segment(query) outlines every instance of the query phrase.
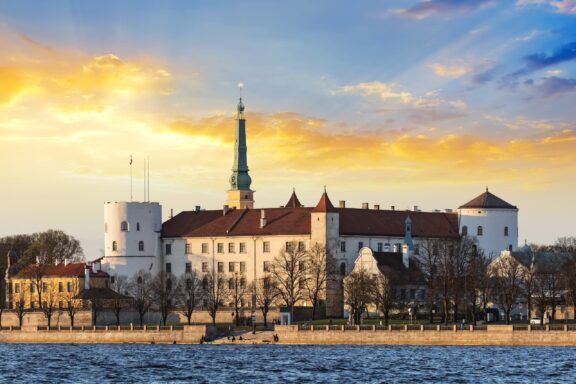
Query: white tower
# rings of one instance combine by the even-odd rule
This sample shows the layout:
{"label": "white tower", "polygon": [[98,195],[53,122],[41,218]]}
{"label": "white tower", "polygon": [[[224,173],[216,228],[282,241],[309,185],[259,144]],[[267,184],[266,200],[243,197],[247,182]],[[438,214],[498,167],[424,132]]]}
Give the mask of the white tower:
{"label": "white tower", "polygon": [[131,277],[142,269],[156,275],[162,268],[161,243],[162,213],[160,204],[153,202],[107,202],[104,206],[104,258],[102,262],[102,269],[112,275]]}
{"label": "white tower", "polygon": [[498,257],[503,250],[515,250],[518,245],[518,208],[510,204],[491,193],[486,188],[486,192],[458,208],[459,218],[460,234],[475,237],[478,241],[478,247],[483,250],[485,255],[491,258]]}

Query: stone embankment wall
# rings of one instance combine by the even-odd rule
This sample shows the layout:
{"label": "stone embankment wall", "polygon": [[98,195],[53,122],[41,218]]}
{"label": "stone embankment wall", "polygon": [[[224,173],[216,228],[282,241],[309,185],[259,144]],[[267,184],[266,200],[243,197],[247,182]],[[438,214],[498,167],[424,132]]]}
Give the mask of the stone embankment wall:
{"label": "stone embankment wall", "polygon": [[74,328],[74,330],[63,328],[47,331],[35,326],[23,326],[21,330],[15,330],[5,329],[0,332],[0,343],[137,343],[198,344],[202,338],[206,336],[207,330],[207,326],[184,326],[174,330],[174,327],[145,327],[134,329],[123,327],[120,329],[117,327],[88,327]]}
{"label": "stone embankment wall", "polygon": [[433,330],[422,327],[418,330],[410,330],[406,327],[398,330],[361,327],[353,329],[349,327],[321,326],[312,327],[308,330],[299,330],[298,325],[281,326],[277,325],[274,330],[280,344],[372,344],[395,345],[485,345],[562,346],[576,346],[576,332],[565,327],[559,330],[533,330],[529,327],[523,331],[514,330],[512,325],[491,325],[482,330],[476,329],[472,326],[461,329],[457,325],[448,330],[439,326]]}

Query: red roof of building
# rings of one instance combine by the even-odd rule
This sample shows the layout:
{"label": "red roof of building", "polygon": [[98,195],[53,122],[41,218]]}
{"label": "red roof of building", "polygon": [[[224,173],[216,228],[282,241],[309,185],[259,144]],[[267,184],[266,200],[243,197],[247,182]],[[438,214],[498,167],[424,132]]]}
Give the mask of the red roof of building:
{"label": "red roof of building", "polygon": [[313,212],[336,212],[336,210],[330,200],[325,190],[321,198],[316,206],[312,211]]}
{"label": "red roof of building", "polygon": [[295,188],[288,202],[285,206],[285,207],[290,208],[299,208],[304,207],[300,202],[295,192]]}
{"label": "red roof of building", "polygon": [[[39,267],[42,268],[41,274],[46,277],[84,277],[85,275],[86,263],[72,263],[65,265],[62,263],[58,265],[43,265]],[[31,264],[24,268],[14,277],[17,278],[28,278],[36,276],[39,266],[36,264]],[[90,271],[90,277],[108,277],[109,275],[103,271],[96,271],[98,272]]]}
{"label": "red roof of building", "polygon": [[513,209],[517,209],[517,207],[512,205],[491,193],[488,190],[467,203],[458,208],[496,208]]}

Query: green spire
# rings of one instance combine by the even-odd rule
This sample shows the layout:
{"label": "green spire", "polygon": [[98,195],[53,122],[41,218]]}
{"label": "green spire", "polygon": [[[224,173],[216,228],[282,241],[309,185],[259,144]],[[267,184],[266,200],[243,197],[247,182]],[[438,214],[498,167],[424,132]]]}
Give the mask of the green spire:
{"label": "green spire", "polygon": [[234,162],[230,179],[230,190],[250,190],[251,179],[248,173],[249,170],[247,162],[246,130],[245,124],[244,113],[245,108],[242,102],[242,97],[240,97],[237,109],[235,140],[234,153]]}

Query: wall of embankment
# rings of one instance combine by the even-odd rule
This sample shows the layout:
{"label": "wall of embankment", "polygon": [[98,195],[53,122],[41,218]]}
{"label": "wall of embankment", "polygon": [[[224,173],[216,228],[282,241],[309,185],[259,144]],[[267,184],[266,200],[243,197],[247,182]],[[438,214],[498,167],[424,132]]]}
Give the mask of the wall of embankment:
{"label": "wall of embankment", "polygon": [[396,329],[382,329],[359,327],[352,329],[348,327],[340,327],[316,326],[306,330],[299,330],[298,325],[291,325],[283,326],[277,325],[274,330],[280,344],[370,344],[393,345],[435,345],[506,346],[576,346],[576,331],[565,328],[558,330],[533,330],[529,328],[525,330],[514,330],[512,325],[493,325],[481,330],[468,327],[461,329],[455,326],[450,329],[443,329],[439,327],[432,329],[427,329],[422,326],[420,330]]}
{"label": "wall of embankment", "polygon": [[96,328],[90,327],[82,328],[73,330],[64,328],[51,330],[43,330],[35,326],[23,327],[22,330],[4,330],[0,331],[0,343],[124,343],[191,344],[198,344],[202,338],[206,336],[207,326],[184,326],[177,329],[170,327],[163,328],[159,327],[143,327],[140,329],[118,329],[118,327],[100,327]]}

